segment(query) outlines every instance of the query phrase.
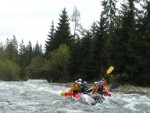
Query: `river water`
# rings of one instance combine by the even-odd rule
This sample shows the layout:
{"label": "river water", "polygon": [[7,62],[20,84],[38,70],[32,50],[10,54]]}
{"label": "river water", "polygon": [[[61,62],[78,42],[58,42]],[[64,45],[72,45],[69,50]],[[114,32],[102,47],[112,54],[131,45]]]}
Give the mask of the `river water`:
{"label": "river water", "polygon": [[0,81],[0,113],[150,113],[150,95],[129,94],[116,93],[112,92],[111,91],[112,96],[110,97],[105,97],[105,101],[101,103],[97,103],[96,105],[90,105],[93,100],[88,96],[84,95],[81,100],[74,100],[74,101],[69,98],[65,97],[61,97],[59,96],[62,91],[67,91],[68,89],[69,88],[52,83],[48,83],[44,80],[27,80],[29,81],[13,82],[8,82]]}

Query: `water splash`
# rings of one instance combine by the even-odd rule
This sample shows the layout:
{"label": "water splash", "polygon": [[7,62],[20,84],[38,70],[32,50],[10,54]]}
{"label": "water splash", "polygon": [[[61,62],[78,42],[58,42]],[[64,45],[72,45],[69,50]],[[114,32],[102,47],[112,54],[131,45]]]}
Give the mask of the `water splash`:
{"label": "water splash", "polygon": [[0,81],[0,113],[105,113],[103,112],[110,113],[149,113],[150,111],[150,95],[129,94],[117,93],[112,93],[111,91],[112,96],[110,97],[106,96],[104,101],[102,103],[98,103],[94,106],[90,106],[93,101],[93,99],[88,95],[82,95],[82,98],[79,100],[72,100],[69,98],[65,97],[61,97],[60,94],[63,91],[67,91],[67,87],[51,83],[49,84],[47,81],[43,80],[27,80],[29,81],[13,82],[8,82]]}

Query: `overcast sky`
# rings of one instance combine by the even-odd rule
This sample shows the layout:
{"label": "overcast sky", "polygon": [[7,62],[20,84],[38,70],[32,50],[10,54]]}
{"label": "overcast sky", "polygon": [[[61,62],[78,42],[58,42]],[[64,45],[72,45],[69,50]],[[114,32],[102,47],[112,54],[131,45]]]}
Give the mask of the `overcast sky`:
{"label": "overcast sky", "polygon": [[94,21],[98,21],[100,16],[100,13],[102,8],[100,4],[100,0],[0,0],[0,42],[1,42],[5,43],[7,38],[12,38],[14,34],[15,35],[18,41],[19,44],[23,38],[24,41],[26,45],[27,44],[29,40],[30,40],[34,46],[37,41],[44,46],[50,27],[52,20],[54,20],[54,23],[56,27],[57,25],[59,17],[59,16],[64,7],[66,8],[69,17],[72,15],[74,7],[77,6],[75,7],[79,10],[81,17],[80,15],[81,20],[80,21],[84,28],[89,28],[92,24]]}

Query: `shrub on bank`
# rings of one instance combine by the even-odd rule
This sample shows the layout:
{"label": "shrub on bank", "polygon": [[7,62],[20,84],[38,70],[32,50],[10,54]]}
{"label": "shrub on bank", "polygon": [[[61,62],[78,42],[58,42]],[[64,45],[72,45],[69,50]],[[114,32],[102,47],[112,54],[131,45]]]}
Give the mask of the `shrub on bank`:
{"label": "shrub on bank", "polygon": [[15,63],[9,60],[0,60],[0,79],[3,80],[9,81],[14,80],[18,80],[19,78],[20,67]]}

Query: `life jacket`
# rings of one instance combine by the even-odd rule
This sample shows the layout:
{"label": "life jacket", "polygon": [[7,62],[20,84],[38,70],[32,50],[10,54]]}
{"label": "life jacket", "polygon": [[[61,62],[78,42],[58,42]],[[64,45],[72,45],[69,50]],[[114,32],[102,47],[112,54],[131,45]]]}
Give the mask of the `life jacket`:
{"label": "life jacket", "polygon": [[111,95],[108,91],[108,88],[104,86],[104,88],[103,88],[107,96],[111,97]]}
{"label": "life jacket", "polygon": [[96,86],[94,86],[92,90],[92,94],[94,94],[98,93],[98,87]]}
{"label": "life jacket", "polygon": [[[95,87],[97,88],[93,88],[92,93],[94,94],[98,93],[99,89],[99,87]],[[108,92],[108,91],[107,87],[103,86],[101,90],[106,92],[107,94]]]}
{"label": "life jacket", "polygon": [[73,90],[78,90],[79,88],[77,84],[76,83],[75,81],[72,86]]}
{"label": "life jacket", "polygon": [[72,86],[68,91],[64,93],[64,96],[71,96],[73,94],[73,90],[74,90]]}
{"label": "life jacket", "polygon": [[108,89],[105,85],[103,88],[103,90],[107,93],[108,93]]}
{"label": "life jacket", "polygon": [[106,87],[106,80],[103,80],[104,84],[104,87]]}

